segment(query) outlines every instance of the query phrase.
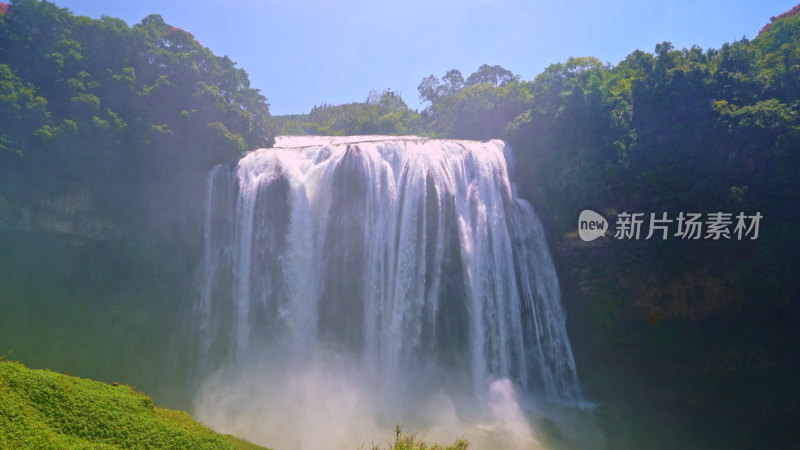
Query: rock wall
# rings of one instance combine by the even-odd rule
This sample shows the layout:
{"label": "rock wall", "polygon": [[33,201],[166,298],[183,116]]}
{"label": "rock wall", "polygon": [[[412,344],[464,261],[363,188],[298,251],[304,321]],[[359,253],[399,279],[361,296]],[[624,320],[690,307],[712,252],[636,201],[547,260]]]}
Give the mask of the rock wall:
{"label": "rock wall", "polygon": [[13,198],[0,195],[0,231],[52,232],[95,240],[118,239],[121,235],[120,227],[112,220],[104,215],[98,208],[94,197],[84,192],[72,192],[57,196],[40,198],[37,202],[30,204],[23,203]]}

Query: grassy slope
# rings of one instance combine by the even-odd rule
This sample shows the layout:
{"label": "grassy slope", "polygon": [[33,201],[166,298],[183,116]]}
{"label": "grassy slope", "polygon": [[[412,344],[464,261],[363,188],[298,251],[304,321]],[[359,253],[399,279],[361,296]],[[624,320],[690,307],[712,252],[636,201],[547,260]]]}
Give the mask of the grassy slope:
{"label": "grassy slope", "polygon": [[187,413],[155,407],[150,398],[125,385],[115,386],[47,371],[29,369],[18,363],[0,361],[0,448],[129,448],[133,447],[210,449],[225,448],[256,449],[260,447],[227,435],[219,434],[194,421]]}

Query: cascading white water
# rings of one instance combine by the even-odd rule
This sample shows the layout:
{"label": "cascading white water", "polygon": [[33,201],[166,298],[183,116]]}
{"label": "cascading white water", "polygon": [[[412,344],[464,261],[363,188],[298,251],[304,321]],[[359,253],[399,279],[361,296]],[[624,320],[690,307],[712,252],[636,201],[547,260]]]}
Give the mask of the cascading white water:
{"label": "cascading white water", "polygon": [[528,203],[515,197],[504,154],[510,150],[502,141],[481,142],[402,137],[361,136],[357,137],[279,137],[275,148],[250,152],[234,165],[218,166],[209,173],[205,244],[199,292],[189,321],[194,372],[202,375],[223,369],[229,380],[255,360],[266,360],[271,369],[258,371],[266,384],[281,371],[274,366],[296,369],[321,354],[345,357],[359,387],[374,393],[370,400],[392,404],[376,413],[389,421],[398,419],[392,413],[412,414],[420,405],[411,399],[428,398],[441,390],[475,394],[455,409],[482,408],[494,380],[510,380],[516,390],[552,401],[574,403],[582,401],[565,324],[556,272],[538,219]]}

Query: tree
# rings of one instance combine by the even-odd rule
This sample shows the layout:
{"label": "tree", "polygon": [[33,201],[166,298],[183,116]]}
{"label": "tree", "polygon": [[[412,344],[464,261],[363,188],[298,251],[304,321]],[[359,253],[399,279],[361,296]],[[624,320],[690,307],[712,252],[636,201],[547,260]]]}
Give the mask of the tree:
{"label": "tree", "polygon": [[427,102],[432,103],[438,99],[441,87],[441,83],[439,79],[433,75],[429,75],[428,77],[424,78],[418,86],[419,99],[423,102]]}
{"label": "tree", "polygon": [[442,78],[442,87],[441,91],[439,95],[453,95],[455,94],[464,87],[464,79],[460,71],[454,69],[450,69]]}
{"label": "tree", "polygon": [[488,83],[497,86],[503,86],[513,81],[518,81],[519,77],[514,75],[512,72],[498,65],[490,66],[485,64],[480,66],[478,70],[469,76],[466,82],[466,86],[469,87],[484,83]]}

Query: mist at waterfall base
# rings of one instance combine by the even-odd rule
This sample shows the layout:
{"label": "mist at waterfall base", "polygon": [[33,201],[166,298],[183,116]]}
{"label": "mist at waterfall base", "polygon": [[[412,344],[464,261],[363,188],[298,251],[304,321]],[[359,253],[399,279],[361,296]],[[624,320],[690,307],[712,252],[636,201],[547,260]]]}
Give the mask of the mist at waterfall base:
{"label": "mist at waterfall base", "polygon": [[449,441],[463,435],[477,448],[538,448],[543,445],[533,424],[549,410],[575,407],[583,402],[565,325],[556,272],[538,219],[529,204],[516,197],[508,175],[509,148],[501,141],[478,142],[402,137],[280,137],[275,148],[252,151],[235,163],[216,167],[208,175],[204,255],[198,271],[197,291],[180,336],[179,358],[195,377],[194,414],[217,429],[277,448],[348,448],[389,442],[397,423],[427,439]]}

